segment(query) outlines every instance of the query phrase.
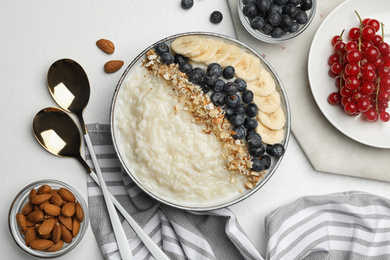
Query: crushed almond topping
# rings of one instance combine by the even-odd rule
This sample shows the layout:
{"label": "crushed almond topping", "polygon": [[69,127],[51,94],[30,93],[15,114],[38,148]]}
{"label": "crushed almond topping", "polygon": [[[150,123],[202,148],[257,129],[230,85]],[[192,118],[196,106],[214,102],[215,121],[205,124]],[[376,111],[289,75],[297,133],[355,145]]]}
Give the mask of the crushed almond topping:
{"label": "crushed almond topping", "polygon": [[204,94],[200,87],[190,82],[187,75],[179,71],[179,66],[176,64],[165,65],[152,49],[146,53],[146,59],[143,64],[146,69],[152,74],[167,81],[167,86],[173,89],[173,91],[177,96],[180,107],[177,103],[174,107],[175,114],[180,111],[188,111],[194,118],[193,122],[197,124],[204,124],[203,132],[206,134],[214,133],[217,138],[221,141],[222,150],[221,154],[226,160],[227,169],[232,173],[231,178],[232,183],[238,181],[234,176],[238,175],[246,177],[246,181],[245,188],[252,189],[261,178],[263,174],[254,175],[251,169],[252,164],[247,147],[241,140],[235,140],[232,136],[236,134],[231,128],[230,122],[225,120],[223,108],[214,106],[209,96]]}

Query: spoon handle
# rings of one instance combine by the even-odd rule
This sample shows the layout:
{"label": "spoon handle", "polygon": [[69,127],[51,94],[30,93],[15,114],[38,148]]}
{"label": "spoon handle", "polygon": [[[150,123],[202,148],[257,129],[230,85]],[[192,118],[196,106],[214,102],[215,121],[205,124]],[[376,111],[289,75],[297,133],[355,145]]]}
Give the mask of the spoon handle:
{"label": "spoon handle", "polygon": [[114,206],[113,202],[105,182],[95,154],[92,145],[91,141],[88,134],[85,134],[84,137],[92,158],[97,174],[98,179],[103,193],[104,200],[108,210],[109,215],[114,232],[118,246],[121,257],[125,260],[132,260],[132,252],[128,242],[127,238],[116,210]]}

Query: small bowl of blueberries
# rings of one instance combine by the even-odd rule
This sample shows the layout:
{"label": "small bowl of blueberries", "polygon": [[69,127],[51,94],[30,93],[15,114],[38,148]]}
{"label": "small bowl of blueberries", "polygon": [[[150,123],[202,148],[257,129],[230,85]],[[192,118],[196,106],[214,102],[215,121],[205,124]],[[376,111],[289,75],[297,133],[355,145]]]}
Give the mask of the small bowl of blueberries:
{"label": "small bowl of blueberries", "polygon": [[238,9],[239,18],[247,31],[256,38],[264,42],[271,43],[280,43],[294,38],[302,33],[311,23],[314,17],[316,9],[316,0],[239,0]]}

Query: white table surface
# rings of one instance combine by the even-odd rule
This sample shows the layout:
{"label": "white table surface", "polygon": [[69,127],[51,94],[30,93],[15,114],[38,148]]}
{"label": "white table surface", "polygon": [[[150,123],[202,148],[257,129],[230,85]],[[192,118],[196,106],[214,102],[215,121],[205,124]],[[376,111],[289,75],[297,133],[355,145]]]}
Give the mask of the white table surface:
{"label": "white table surface", "polygon": [[[56,106],[46,87],[46,74],[49,67],[55,60],[63,58],[72,58],[81,64],[87,72],[91,86],[91,98],[84,115],[86,123],[108,123],[111,99],[116,83],[124,69],[139,52],[159,39],[177,33],[191,31],[207,31],[216,32],[231,36],[235,35],[234,29],[227,2],[223,0],[217,1],[195,0],[195,5],[189,10],[180,9],[180,0],[163,1],[159,0],[106,1],[100,0],[75,1],[44,0],[36,1],[8,1],[0,10],[0,52],[1,104],[3,111],[0,115],[2,141],[0,149],[2,185],[0,191],[2,200],[1,204],[0,247],[1,259],[29,259],[12,241],[7,224],[9,206],[20,189],[37,180],[49,178],[65,181],[80,191],[87,198],[85,173],[78,161],[71,159],[61,159],[45,152],[35,140],[31,129],[32,119],[39,110],[48,106]],[[264,254],[266,243],[264,236],[264,218],[269,212],[302,196],[331,193],[352,190],[360,190],[390,198],[389,183],[316,172],[312,167],[292,135],[285,157],[278,170],[265,186],[250,198],[231,207],[236,214],[241,225],[260,252]],[[103,259],[90,227],[81,243],[69,254],[58,259]],[[295,66],[295,62],[274,48],[265,54],[277,71],[283,69],[284,73],[279,73],[282,79],[288,76],[288,66]],[[125,61],[125,65],[119,72],[109,75],[103,72],[103,64],[110,59],[120,59]],[[95,41],[101,38],[111,39],[116,45],[115,54],[107,55],[96,48]],[[208,21],[210,13],[215,10],[221,11],[225,17],[219,25],[212,24]],[[320,7],[327,11],[327,4],[334,5],[342,0],[322,1]],[[302,77],[307,77],[306,66],[302,64]],[[316,14],[321,17],[325,15],[319,9]],[[308,127],[308,134],[314,134],[313,130]]]}

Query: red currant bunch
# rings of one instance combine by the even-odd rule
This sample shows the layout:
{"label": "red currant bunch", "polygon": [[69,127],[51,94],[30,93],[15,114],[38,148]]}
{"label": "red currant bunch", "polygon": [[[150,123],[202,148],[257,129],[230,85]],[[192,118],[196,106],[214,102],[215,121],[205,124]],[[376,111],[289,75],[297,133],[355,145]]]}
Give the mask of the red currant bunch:
{"label": "red currant bunch", "polygon": [[328,59],[329,69],[328,74],[335,79],[336,90],[328,95],[328,102],[333,105],[341,105],[346,113],[351,116],[356,116],[361,114],[364,119],[370,122],[374,122],[379,119],[383,122],[388,122],[390,118],[388,110],[390,98],[390,49],[389,44],[384,41],[384,32],[383,25],[378,20],[369,18],[362,20],[357,12],[356,13],[360,21],[360,26],[351,28],[348,32],[347,40],[344,42],[343,34],[334,36],[331,40],[333,48],[333,52]]}

